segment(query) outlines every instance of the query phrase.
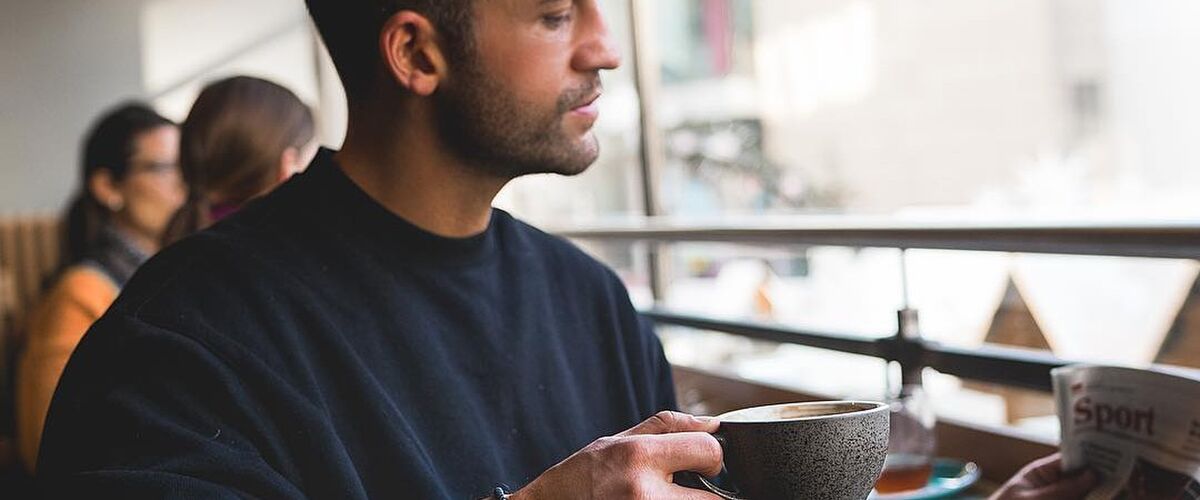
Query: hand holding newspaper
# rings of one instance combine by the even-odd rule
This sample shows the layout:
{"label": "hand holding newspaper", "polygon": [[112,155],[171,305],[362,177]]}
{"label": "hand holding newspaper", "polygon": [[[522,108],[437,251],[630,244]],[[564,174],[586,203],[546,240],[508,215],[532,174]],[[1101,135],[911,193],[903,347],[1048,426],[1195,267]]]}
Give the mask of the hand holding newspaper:
{"label": "hand holding newspaper", "polygon": [[1061,444],[1063,470],[1074,471],[1089,466],[1104,478],[1086,500],[1200,500],[1200,380],[1153,371],[1114,367],[1077,365],[1054,370],[1052,376],[1062,435]]}

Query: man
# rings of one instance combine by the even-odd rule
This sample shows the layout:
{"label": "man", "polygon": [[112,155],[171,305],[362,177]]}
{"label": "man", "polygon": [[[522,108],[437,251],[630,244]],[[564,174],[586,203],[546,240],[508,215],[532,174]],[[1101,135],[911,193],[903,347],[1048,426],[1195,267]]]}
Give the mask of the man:
{"label": "man", "polygon": [[656,337],[640,322],[621,283],[610,271],[569,245],[489,207],[494,196],[511,178],[532,173],[578,174],[596,159],[597,146],[591,131],[600,90],[598,74],[619,64],[595,0],[308,0],[309,7],[345,83],[351,110],[346,144],[340,152],[323,151],[306,173],[212,229],[170,248],[139,271],[112,309],[93,327],[70,360],[50,411],[38,472],[48,496],[72,498],[479,498],[487,495],[517,499],[718,498],[671,482],[675,472],[718,473],[722,462],[713,420],[660,411],[675,406],[669,370]]}
{"label": "man", "polygon": [[494,196],[511,178],[532,173],[578,174],[599,154],[591,130],[601,89],[598,73],[620,63],[595,0],[309,0],[308,5],[345,83],[350,105],[349,131],[341,152],[323,151],[305,173],[212,229],[172,247],[141,269],[109,312],[91,329],[69,363],[49,414],[38,471],[49,496],[74,498],[479,498],[514,491],[511,498],[717,498],[673,483],[673,472],[718,473],[722,459],[712,420],[659,411],[675,406],[668,366],[656,337],[641,323],[616,275],[575,248],[489,207]]}

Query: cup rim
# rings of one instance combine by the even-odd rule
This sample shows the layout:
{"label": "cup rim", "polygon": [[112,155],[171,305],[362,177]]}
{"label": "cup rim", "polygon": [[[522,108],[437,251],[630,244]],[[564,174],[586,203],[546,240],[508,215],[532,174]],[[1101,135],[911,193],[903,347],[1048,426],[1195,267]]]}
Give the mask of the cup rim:
{"label": "cup rim", "polygon": [[[816,420],[829,420],[861,417],[865,415],[877,412],[890,412],[890,405],[884,402],[861,400],[827,400],[825,401],[817,401],[784,403],[744,408],[723,413],[715,417],[722,425],[761,424],[768,424],[788,422],[796,422]],[[759,410],[784,407],[830,405],[832,404],[839,405],[866,405],[871,407],[840,413],[767,420],[742,420],[728,421],[724,419],[732,414],[750,410]]]}

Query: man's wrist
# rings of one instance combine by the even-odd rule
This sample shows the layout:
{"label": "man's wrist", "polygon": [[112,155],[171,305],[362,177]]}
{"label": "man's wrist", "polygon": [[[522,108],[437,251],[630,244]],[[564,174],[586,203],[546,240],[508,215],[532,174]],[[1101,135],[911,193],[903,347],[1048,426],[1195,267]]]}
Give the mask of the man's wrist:
{"label": "man's wrist", "polygon": [[496,487],[489,495],[479,500],[530,500],[527,494],[519,494],[525,490],[520,490],[516,492],[508,492],[506,488],[502,487]]}
{"label": "man's wrist", "polygon": [[526,487],[511,493],[507,496],[508,500],[533,500],[533,496],[530,494],[528,486]]}

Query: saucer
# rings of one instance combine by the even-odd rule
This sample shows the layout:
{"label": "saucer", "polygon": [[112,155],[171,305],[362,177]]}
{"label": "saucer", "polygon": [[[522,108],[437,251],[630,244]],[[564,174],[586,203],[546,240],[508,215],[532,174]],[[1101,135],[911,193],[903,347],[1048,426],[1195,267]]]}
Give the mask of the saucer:
{"label": "saucer", "polygon": [[871,500],[920,500],[944,498],[954,494],[963,492],[977,482],[981,475],[981,471],[976,464],[952,459],[941,458],[934,461],[933,466],[933,472],[929,482],[924,488],[910,491],[885,494],[874,492],[867,498]]}

